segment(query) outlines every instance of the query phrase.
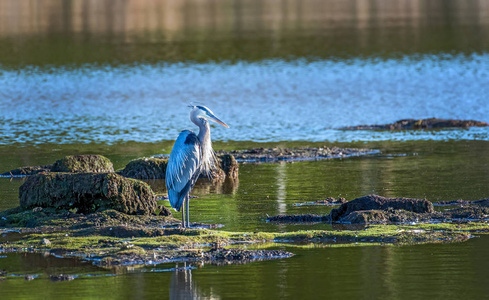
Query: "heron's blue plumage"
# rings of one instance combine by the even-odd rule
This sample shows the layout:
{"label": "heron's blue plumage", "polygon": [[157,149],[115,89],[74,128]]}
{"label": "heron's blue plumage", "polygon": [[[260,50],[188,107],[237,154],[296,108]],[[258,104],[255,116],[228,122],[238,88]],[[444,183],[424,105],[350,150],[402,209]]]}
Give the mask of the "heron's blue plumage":
{"label": "heron's blue plumage", "polygon": [[[201,172],[208,174],[215,166],[215,156],[213,151],[211,142],[209,120],[216,122],[226,127],[230,127],[219,119],[207,108],[203,106],[191,106],[192,110],[190,114],[190,120],[201,129],[198,135],[188,130],[182,131],[176,141],[171,152],[166,171],[166,185],[171,206],[177,211],[182,210],[182,223],[183,227],[190,227],[189,216],[189,194]],[[185,212],[188,214],[185,219]]]}
{"label": "heron's blue plumage", "polygon": [[195,183],[199,175],[202,157],[202,148],[199,140],[196,134],[188,130],[185,130],[180,133],[173,147],[167,167],[166,176],[166,184],[168,191],[169,200],[172,207],[177,211],[179,211],[185,198]]}

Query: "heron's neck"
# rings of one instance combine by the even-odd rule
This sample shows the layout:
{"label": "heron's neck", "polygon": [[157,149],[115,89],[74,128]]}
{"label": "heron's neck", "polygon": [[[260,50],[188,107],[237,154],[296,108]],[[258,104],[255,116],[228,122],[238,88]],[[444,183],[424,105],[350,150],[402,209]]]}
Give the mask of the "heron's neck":
{"label": "heron's neck", "polygon": [[195,118],[195,121],[192,117],[192,122],[198,126],[200,130],[198,136],[198,138],[201,144],[202,150],[202,171],[205,173],[209,173],[215,166],[215,155],[212,147],[209,122],[203,118]]}
{"label": "heron's neck", "polygon": [[201,143],[203,148],[210,147],[211,149],[211,141],[210,130],[210,126],[208,121],[204,119],[201,119],[201,122],[198,124],[196,125],[198,126],[200,130],[199,131],[198,137]]}

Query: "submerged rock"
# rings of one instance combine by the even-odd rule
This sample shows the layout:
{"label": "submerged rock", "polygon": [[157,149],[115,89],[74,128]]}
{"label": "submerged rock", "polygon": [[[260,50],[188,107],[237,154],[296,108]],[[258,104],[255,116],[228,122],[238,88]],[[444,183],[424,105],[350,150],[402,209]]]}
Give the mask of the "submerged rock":
{"label": "submerged rock", "polygon": [[[434,211],[433,204],[429,201],[425,199],[399,198],[388,198],[376,195],[369,195],[359,198],[358,198],[343,204],[338,208],[331,211],[330,215],[333,222],[339,221],[343,221],[350,213],[354,212],[370,210],[385,210],[389,209],[394,210],[402,210],[417,213],[433,213]],[[370,215],[371,220],[372,215]]]}
{"label": "submerged rock", "polygon": [[246,263],[255,261],[266,260],[281,258],[286,258],[290,257],[294,255],[293,253],[282,250],[258,250],[236,249],[232,249],[219,248],[215,249],[211,249],[210,251],[202,252],[201,254],[205,262],[221,264]]}
{"label": "submerged rock", "polygon": [[328,159],[364,155],[379,153],[379,150],[368,149],[346,148],[333,147],[313,148],[309,147],[291,148],[257,148],[245,150],[221,151],[217,152],[220,154],[232,154],[238,162],[270,162],[283,161],[306,160]]}
{"label": "submerged rock", "polygon": [[44,172],[50,172],[53,165],[46,165],[42,166],[32,166],[22,167],[2,173],[1,176],[28,176],[33,175]]}
{"label": "submerged rock", "polygon": [[295,206],[313,206],[315,205],[320,206],[320,205],[335,206],[340,205],[347,202],[347,201],[345,198],[341,197],[337,199],[332,197],[329,197],[323,200],[312,201],[308,202],[296,203],[292,204]]}
{"label": "submerged rock", "polygon": [[136,180],[126,178],[114,173],[48,173],[46,174],[39,174],[29,177],[25,183],[19,188],[20,206],[24,209],[31,209],[39,207],[50,207],[58,209],[76,210],[76,212],[85,214],[94,212],[105,209],[114,209],[127,214],[147,214],[154,213],[156,209],[156,197],[152,190],[146,183]]}
{"label": "submerged rock", "polygon": [[52,281],[70,281],[75,279],[75,277],[74,275],[62,274],[57,274],[55,275],[50,275],[51,282]]}
{"label": "submerged rock", "polygon": [[293,223],[311,223],[326,222],[330,222],[331,220],[330,216],[328,215],[303,214],[305,215],[279,215],[267,218],[267,221],[270,222]]}
{"label": "submerged rock", "polygon": [[405,119],[397,121],[395,123],[379,125],[365,125],[351,126],[340,128],[347,130],[399,130],[422,129],[434,129],[439,128],[462,127],[464,128],[469,127],[484,127],[489,126],[489,123],[471,120],[437,119],[439,118],[429,118],[427,119]]}

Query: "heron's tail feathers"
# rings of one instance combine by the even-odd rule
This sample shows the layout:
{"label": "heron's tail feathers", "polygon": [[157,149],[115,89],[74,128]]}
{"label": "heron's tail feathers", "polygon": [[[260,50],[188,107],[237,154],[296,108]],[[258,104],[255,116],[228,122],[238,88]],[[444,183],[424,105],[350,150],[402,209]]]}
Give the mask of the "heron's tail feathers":
{"label": "heron's tail feathers", "polygon": [[177,191],[169,190],[168,193],[169,201],[171,205],[172,208],[176,211],[180,211],[181,207],[183,204],[185,198],[185,194],[183,194]]}

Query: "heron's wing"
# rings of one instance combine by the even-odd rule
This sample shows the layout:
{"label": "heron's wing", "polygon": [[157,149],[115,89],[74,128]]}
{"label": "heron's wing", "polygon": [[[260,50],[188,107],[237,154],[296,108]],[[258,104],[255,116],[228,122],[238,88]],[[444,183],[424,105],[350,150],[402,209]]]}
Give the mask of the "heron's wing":
{"label": "heron's wing", "polygon": [[176,210],[179,211],[185,197],[189,193],[195,182],[199,174],[202,155],[201,145],[197,136],[192,131],[182,131],[176,141],[171,152],[166,171],[165,180],[171,206]]}

